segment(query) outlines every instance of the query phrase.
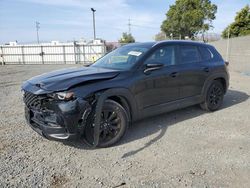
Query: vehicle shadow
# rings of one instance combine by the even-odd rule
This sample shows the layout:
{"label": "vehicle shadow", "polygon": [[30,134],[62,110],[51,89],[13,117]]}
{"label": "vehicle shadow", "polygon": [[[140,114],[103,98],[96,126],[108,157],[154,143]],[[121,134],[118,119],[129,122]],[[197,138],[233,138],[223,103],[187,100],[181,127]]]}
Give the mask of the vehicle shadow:
{"label": "vehicle shadow", "polygon": [[[197,117],[207,112],[200,109],[198,105],[193,106],[167,113],[149,118],[133,123],[128,130],[124,138],[116,145],[121,145],[150,136],[150,135],[157,134],[155,137],[146,142],[143,146],[138,148],[134,150],[129,151],[122,156],[122,158],[126,158],[130,156],[134,155],[139,152],[152,145],[159,140],[164,136],[166,132],[168,127],[177,123],[190,119]],[[241,103],[249,99],[249,95],[243,92],[234,90],[228,90],[228,91],[224,98],[224,102],[221,110],[228,108]],[[66,144],[77,148],[84,149],[91,149],[83,144],[79,142],[68,142],[64,144]]]}

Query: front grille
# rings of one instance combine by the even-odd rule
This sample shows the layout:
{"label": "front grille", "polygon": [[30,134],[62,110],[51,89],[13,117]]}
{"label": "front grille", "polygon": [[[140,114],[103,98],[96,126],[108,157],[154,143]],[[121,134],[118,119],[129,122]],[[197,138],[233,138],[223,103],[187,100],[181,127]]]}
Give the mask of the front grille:
{"label": "front grille", "polygon": [[27,107],[36,109],[40,109],[42,104],[42,100],[46,97],[42,96],[36,95],[30,92],[25,91],[23,100]]}

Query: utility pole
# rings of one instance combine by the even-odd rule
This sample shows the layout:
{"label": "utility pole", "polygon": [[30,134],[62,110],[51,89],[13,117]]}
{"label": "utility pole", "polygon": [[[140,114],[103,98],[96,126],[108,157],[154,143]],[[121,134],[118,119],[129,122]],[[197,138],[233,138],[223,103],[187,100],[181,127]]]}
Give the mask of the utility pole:
{"label": "utility pole", "polygon": [[37,40],[38,45],[39,43],[39,34],[38,30],[40,29],[40,23],[36,21],[35,24],[36,22],[36,26]]}
{"label": "utility pole", "polygon": [[230,38],[230,27],[228,27],[228,31],[227,42],[227,48],[226,61],[229,61],[229,52]]}
{"label": "utility pole", "polygon": [[129,17],[128,22],[128,29],[130,35],[131,33],[131,19]]}
{"label": "utility pole", "polygon": [[93,8],[91,8],[91,10],[93,14],[93,27],[94,37],[94,41],[96,39],[96,35],[95,24],[95,14],[96,10]]}

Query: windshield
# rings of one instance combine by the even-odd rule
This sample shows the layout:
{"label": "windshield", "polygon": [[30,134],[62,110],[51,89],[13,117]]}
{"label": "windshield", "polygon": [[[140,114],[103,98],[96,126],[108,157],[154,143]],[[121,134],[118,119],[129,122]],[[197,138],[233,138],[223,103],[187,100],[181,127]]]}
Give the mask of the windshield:
{"label": "windshield", "polygon": [[109,53],[95,62],[92,66],[97,67],[108,68],[112,69],[125,70],[129,70],[149,49],[150,48],[148,48],[144,46],[138,46],[132,45],[134,46],[124,46],[117,49]]}

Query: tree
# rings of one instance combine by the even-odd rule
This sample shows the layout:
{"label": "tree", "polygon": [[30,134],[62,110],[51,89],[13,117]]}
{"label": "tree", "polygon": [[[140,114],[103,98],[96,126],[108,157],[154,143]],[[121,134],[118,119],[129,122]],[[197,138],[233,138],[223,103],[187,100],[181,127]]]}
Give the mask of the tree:
{"label": "tree", "polygon": [[185,38],[186,36],[190,38],[194,38],[194,36],[200,33],[204,35],[205,31],[209,30],[212,26],[212,22],[215,18],[215,15],[217,11],[217,7],[214,3],[213,5],[210,0],[176,0],[175,4],[170,6],[169,10],[166,14],[166,20],[164,20],[161,26],[162,32],[163,30],[166,34],[168,36],[173,35],[171,36]]}
{"label": "tree", "polygon": [[132,34],[124,32],[122,35],[121,39],[118,41],[121,43],[134,43],[135,41],[134,36],[133,38]]}
{"label": "tree", "polygon": [[250,9],[249,5],[246,5],[241,11],[237,13],[235,18],[234,22],[230,24],[230,25],[226,27],[222,33],[222,37],[225,38],[229,37],[228,36],[228,30],[230,34],[230,37],[236,37],[241,36],[250,35]]}

